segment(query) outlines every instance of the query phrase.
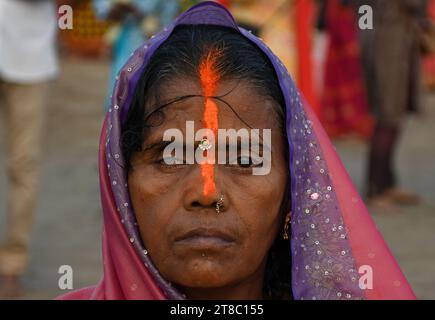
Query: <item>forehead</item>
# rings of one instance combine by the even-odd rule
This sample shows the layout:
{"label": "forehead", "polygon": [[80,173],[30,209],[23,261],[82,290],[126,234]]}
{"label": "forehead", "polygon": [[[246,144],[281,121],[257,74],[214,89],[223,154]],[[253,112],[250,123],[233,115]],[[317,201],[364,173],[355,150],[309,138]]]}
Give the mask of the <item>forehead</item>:
{"label": "forehead", "polygon": [[[221,97],[222,101],[218,99],[214,99],[218,108],[218,116],[219,128],[226,129],[254,128],[259,129],[273,129],[278,128],[278,117],[274,109],[275,102],[269,97],[259,93],[257,89],[245,81],[221,81],[218,85],[214,96]],[[171,103],[162,110],[165,116],[162,124],[154,129],[152,135],[161,133],[163,131],[170,128],[178,128],[183,131],[186,121],[194,121],[196,130],[204,127],[203,119],[205,98],[200,84],[196,81],[188,79],[179,79],[163,85],[160,89],[158,103],[153,103],[157,105],[165,104],[166,101],[171,101],[180,97],[194,95],[197,97],[190,97],[177,102]]]}

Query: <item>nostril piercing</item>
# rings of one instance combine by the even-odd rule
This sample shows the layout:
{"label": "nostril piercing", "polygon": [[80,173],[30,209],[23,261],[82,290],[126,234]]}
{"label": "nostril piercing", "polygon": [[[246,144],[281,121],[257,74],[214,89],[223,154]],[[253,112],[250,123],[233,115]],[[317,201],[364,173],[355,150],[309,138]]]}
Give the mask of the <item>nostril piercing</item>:
{"label": "nostril piercing", "polygon": [[224,201],[224,195],[221,193],[220,197],[216,204],[216,213],[219,214],[222,207],[223,207]]}

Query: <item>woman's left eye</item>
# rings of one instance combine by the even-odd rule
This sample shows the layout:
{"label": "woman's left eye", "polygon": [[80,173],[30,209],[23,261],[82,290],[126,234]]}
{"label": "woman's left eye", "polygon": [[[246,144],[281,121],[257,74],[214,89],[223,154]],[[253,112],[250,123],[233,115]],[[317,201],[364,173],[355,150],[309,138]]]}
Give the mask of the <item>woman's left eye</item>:
{"label": "woman's left eye", "polygon": [[254,167],[259,166],[262,164],[260,163],[254,163],[253,159],[251,157],[247,156],[241,156],[237,158],[237,166],[241,167],[242,168],[250,168]]}

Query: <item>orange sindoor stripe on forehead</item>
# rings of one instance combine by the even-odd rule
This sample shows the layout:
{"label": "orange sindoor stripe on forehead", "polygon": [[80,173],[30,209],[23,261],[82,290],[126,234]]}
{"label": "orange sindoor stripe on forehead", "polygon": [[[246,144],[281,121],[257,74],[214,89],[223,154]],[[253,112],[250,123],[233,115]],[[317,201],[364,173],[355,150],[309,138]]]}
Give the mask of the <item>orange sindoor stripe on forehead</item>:
{"label": "orange sindoor stripe on forehead", "polygon": [[[220,77],[216,69],[217,60],[220,54],[217,50],[212,50],[201,60],[199,69],[201,86],[205,97],[203,119],[205,128],[211,129],[217,138],[218,122],[218,107],[215,101],[211,98],[215,93]],[[214,164],[201,164],[201,172],[203,180],[203,192],[204,196],[210,196],[217,191],[216,190],[214,175]]]}

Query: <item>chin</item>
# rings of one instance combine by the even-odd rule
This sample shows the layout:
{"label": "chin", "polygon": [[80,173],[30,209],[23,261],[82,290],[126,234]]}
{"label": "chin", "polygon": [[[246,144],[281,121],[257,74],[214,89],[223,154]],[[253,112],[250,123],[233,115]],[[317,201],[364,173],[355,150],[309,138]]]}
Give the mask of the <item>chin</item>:
{"label": "chin", "polygon": [[213,288],[227,286],[231,281],[231,275],[228,274],[229,266],[220,263],[211,259],[200,257],[203,259],[196,259],[189,261],[185,261],[177,270],[177,274],[172,274],[172,281],[184,287],[197,288]]}

